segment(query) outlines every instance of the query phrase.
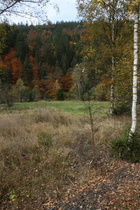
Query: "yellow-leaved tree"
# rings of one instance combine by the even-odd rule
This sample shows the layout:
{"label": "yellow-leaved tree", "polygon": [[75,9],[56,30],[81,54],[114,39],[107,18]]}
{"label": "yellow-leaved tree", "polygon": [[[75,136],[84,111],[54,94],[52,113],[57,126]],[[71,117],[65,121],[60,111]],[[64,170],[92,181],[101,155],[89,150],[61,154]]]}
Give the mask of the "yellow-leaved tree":
{"label": "yellow-leaved tree", "polygon": [[[137,84],[138,78],[137,80],[138,74],[138,35],[140,4],[140,0],[107,0],[77,0],[78,4],[79,13],[83,18],[86,21],[91,24],[96,20],[104,21],[105,23],[109,23],[110,29],[109,40],[111,56],[111,74],[110,72],[111,79],[111,83],[110,99],[111,103],[110,110],[110,114],[114,113],[113,112],[114,92],[114,86],[121,81],[123,82],[122,78],[126,79],[127,73],[131,75],[130,68],[132,65],[128,62],[132,59],[126,60],[130,57],[126,54],[123,54],[126,56],[120,57],[121,63],[117,58],[119,53],[117,44],[118,36],[116,36],[117,32],[119,28],[117,26],[123,21],[127,21],[134,22],[133,44],[133,71],[132,78],[133,82],[132,95],[132,122],[129,136],[131,137],[131,134],[135,133],[136,129],[137,121]],[[125,90],[125,84],[120,88]],[[119,37],[123,44],[122,36]],[[131,78],[128,78],[129,83],[131,82]],[[125,46],[129,49],[128,45]],[[126,64],[124,69],[124,63]],[[116,89],[120,91],[118,87]]]}
{"label": "yellow-leaved tree", "polygon": [[[82,16],[86,26],[85,31],[86,29],[86,35],[84,39],[88,40],[88,46],[84,47],[86,54],[86,58],[92,58],[94,67],[97,69],[97,72],[101,71],[108,74],[110,78],[110,115],[114,114],[114,107],[115,101],[120,99],[122,94],[127,95],[125,94],[129,92],[131,80],[131,71],[132,51],[131,46],[132,42],[130,37],[132,33],[131,31],[129,19],[127,18],[128,12],[126,5],[124,1],[118,0],[78,0],[79,15]],[[119,78],[122,74],[123,84]],[[125,80],[127,74],[127,78],[125,82]],[[128,88],[124,88],[125,85]]]}

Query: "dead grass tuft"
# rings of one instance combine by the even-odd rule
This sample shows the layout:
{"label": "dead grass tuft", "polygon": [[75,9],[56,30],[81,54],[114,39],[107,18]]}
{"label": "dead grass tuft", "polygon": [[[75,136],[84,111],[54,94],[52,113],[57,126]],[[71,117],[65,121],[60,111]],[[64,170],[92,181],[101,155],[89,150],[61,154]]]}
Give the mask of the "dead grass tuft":
{"label": "dead grass tuft", "polygon": [[69,116],[71,115],[66,115],[65,113],[65,115],[60,111],[53,109],[49,110],[51,109],[38,109],[34,115],[34,112],[32,118],[33,122],[38,123],[43,122],[41,123],[45,123],[45,122],[53,124],[54,127],[58,127],[60,124],[63,125],[68,126],[68,125],[73,123],[73,121],[72,117]]}
{"label": "dead grass tuft", "polygon": [[108,145],[109,140],[116,138],[120,135],[120,131],[122,131],[126,125],[126,124],[130,122],[130,118],[125,116],[123,118],[123,116],[121,117],[113,117],[111,118],[109,117],[99,121],[97,119],[95,126],[95,142],[99,144],[101,144],[105,146],[107,143]]}

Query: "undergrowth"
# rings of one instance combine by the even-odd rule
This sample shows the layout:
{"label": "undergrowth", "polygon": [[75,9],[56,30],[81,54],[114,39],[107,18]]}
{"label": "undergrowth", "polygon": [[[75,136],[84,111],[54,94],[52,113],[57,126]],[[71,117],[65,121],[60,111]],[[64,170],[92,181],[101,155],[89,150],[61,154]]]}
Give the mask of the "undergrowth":
{"label": "undergrowth", "polygon": [[117,157],[122,159],[125,160],[132,162],[140,162],[140,130],[137,130],[133,135],[132,133],[130,137],[129,135],[129,131],[130,131],[129,125],[125,130],[123,130],[119,138],[115,139],[112,140],[110,146],[111,144],[111,152],[114,157]]}
{"label": "undergrowth", "polygon": [[39,196],[42,202],[37,204],[37,208],[41,208],[41,204],[45,202],[46,194],[50,193],[53,197],[53,193],[59,197],[63,191],[65,191],[67,186],[76,182],[83,183],[97,175],[104,174],[109,170],[109,162],[113,161],[110,157],[108,151],[108,145],[107,140],[111,137],[115,137],[118,129],[123,125],[122,119],[115,119],[103,118],[102,121],[96,119],[96,124],[94,125],[95,133],[95,142],[94,149],[91,135],[90,124],[86,116],[71,115],[52,109],[41,108],[41,109],[30,110],[0,115],[0,180],[0,195],[1,201],[0,208],[5,209],[15,209],[19,207],[24,209],[24,206],[28,207],[28,204],[34,203]]}

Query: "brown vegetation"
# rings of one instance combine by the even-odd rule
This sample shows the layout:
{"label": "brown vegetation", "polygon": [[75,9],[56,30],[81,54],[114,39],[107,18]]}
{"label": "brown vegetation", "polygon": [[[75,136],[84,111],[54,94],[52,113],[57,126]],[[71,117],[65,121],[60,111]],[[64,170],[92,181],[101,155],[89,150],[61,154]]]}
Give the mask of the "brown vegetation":
{"label": "brown vegetation", "polygon": [[[108,140],[117,136],[118,134],[118,130],[124,126],[126,119],[118,118],[115,119],[105,118],[99,120],[97,119],[94,127],[95,131],[95,148],[93,148],[91,137],[91,131],[88,119],[74,115],[65,114],[56,110],[40,109],[26,111],[1,115],[0,120],[0,175],[1,181],[0,183],[1,209],[13,209],[24,206],[28,207],[27,203],[31,205],[32,202],[33,204],[40,208],[46,197],[49,192],[58,196],[65,190],[65,186],[76,183],[82,184],[89,180],[106,173],[110,169],[110,165],[115,161],[110,156],[108,152],[109,147]],[[37,197],[41,197],[40,204],[35,204]]]}

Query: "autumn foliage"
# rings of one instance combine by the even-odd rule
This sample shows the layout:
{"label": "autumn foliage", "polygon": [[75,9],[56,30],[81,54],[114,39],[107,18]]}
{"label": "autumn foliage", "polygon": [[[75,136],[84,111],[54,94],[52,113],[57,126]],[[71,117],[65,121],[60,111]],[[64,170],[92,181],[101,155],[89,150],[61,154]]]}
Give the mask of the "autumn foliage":
{"label": "autumn foliage", "polygon": [[72,82],[72,78],[69,72],[67,72],[61,79],[60,81],[61,85],[61,89],[65,91],[69,91],[71,87]]}
{"label": "autumn foliage", "polygon": [[[81,55],[77,54],[78,49],[79,34],[82,27],[79,22],[80,29],[76,28],[78,24],[76,23],[59,23],[55,25],[41,26],[31,27],[33,26],[17,26],[1,25],[2,31],[2,48],[3,50],[1,54],[0,61],[0,79],[2,83],[2,89],[5,83],[14,90],[14,94],[16,93],[15,89],[17,80],[21,78],[23,82],[25,92],[30,92],[29,96],[34,88],[37,87],[39,92],[42,99],[56,99],[58,90],[66,92],[70,91],[72,82],[71,74],[69,69],[75,66],[77,62],[80,62],[80,56]],[[26,100],[28,101],[32,100],[32,95]]]}
{"label": "autumn foliage", "polygon": [[[36,86],[42,99],[57,99],[57,96],[62,94],[64,99],[67,98],[79,99],[87,94],[91,95],[91,99],[102,100],[109,100],[109,94],[111,82],[111,60],[112,52],[110,46],[110,24],[108,23],[97,20],[91,24],[79,22],[60,23],[38,26],[27,26],[21,25],[17,26],[1,25],[2,50],[0,60],[0,78],[3,90],[5,83],[10,87],[14,89],[18,79],[21,78],[25,87],[23,90],[29,94],[23,94],[28,96],[27,102],[33,100],[32,91]],[[132,72],[132,61],[133,57],[132,52],[132,25],[128,22],[123,21],[118,23],[118,30],[116,35],[114,56],[115,58],[115,69],[113,73],[114,92],[115,98],[117,102],[130,100],[131,96]]]}
{"label": "autumn foliage", "polygon": [[11,75],[11,84],[15,84],[18,78],[20,78],[22,74],[22,64],[19,59],[16,58],[16,51],[13,49],[11,49],[8,54],[4,57],[4,60],[5,64],[9,70]]}

